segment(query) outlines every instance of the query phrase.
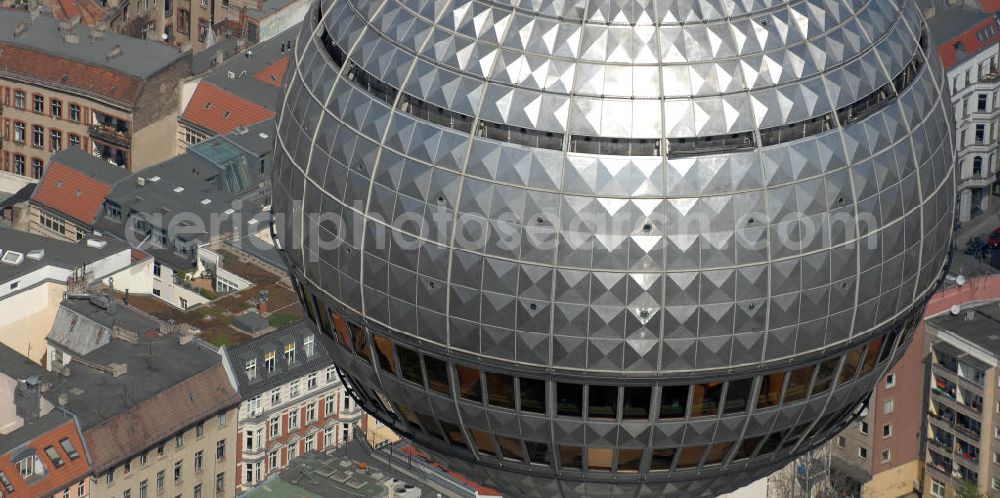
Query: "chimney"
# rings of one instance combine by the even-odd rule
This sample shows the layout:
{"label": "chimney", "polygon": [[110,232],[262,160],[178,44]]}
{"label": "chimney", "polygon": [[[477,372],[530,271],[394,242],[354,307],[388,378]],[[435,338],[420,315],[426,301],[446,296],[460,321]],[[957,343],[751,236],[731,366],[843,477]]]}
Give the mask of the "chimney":
{"label": "chimney", "polygon": [[64,407],[68,404],[68,394],[64,393],[63,393],[58,396],[58,405]]}
{"label": "chimney", "polygon": [[123,51],[122,47],[119,45],[115,45],[115,47],[111,49],[108,53],[106,57],[108,61],[110,61],[122,55]]}
{"label": "chimney", "polygon": [[224,61],[225,57],[225,53],[223,49],[220,49],[215,52],[214,59],[216,65],[220,64]]}
{"label": "chimney", "polygon": [[975,310],[974,310],[969,309],[966,313],[965,317],[965,321],[971,321],[975,320]]}
{"label": "chimney", "polygon": [[15,410],[16,414],[26,422],[34,420],[40,416],[41,404],[40,386],[41,382],[39,377],[35,376],[19,381],[15,389],[14,398]]}
{"label": "chimney", "polygon": [[183,333],[179,335],[179,344],[183,346],[188,344],[192,342],[193,338],[192,334],[187,333]]}
{"label": "chimney", "polygon": [[113,378],[117,378],[122,376],[127,373],[127,364],[123,363],[112,363],[108,365]]}
{"label": "chimney", "polygon": [[258,314],[262,316],[268,312],[268,308],[267,301],[263,300],[257,305]]}

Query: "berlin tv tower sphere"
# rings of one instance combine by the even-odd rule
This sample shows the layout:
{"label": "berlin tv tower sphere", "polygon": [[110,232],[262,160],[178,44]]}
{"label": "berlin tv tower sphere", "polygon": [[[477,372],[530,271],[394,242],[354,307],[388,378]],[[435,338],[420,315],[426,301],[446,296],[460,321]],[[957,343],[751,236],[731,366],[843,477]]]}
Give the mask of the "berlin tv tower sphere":
{"label": "berlin tv tower sphere", "polygon": [[949,261],[955,195],[952,124],[942,69],[914,0],[320,0],[310,7],[291,56],[278,122],[273,179],[274,233],[306,310],[328,342],[340,374],[363,407],[435,459],[510,496],[713,496],[752,482],[829,439],[858,416],[879,377],[901,356]]}

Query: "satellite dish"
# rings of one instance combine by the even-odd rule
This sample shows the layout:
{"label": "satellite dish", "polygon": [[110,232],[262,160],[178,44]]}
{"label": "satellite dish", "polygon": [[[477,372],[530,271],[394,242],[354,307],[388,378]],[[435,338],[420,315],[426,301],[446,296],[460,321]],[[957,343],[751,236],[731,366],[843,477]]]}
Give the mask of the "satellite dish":
{"label": "satellite dish", "polygon": [[958,286],[962,286],[966,282],[966,278],[962,275],[958,275],[955,280],[955,281]]}
{"label": "satellite dish", "polygon": [[950,311],[951,314],[956,316],[960,314],[961,310],[960,306],[956,304],[951,306]]}

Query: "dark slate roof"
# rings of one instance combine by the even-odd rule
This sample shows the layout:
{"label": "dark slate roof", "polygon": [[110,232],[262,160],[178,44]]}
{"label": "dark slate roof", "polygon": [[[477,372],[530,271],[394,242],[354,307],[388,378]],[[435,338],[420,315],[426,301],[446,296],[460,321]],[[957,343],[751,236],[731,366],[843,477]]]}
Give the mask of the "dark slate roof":
{"label": "dark slate roof", "polygon": [[290,55],[292,51],[285,43],[293,42],[301,24],[297,24],[277,35],[252,47],[222,63],[204,77],[204,81],[210,82],[241,98],[255,103],[273,111],[276,107],[281,94],[281,89],[256,78],[257,74],[281,59]]}
{"label": "dark slate roof", "polygon": [[[30,251],[40,249],[45,251],[43,257],[39,260],[35,260],[25,257],[22,263],[16,266],[0,263],[0,282],[8,282],[47,266],[54,266],[70,270],[76,269],[126,249],[126,245],[122,242],[106,238],[99,238],[107,242],[103,248],[89,247],[85,241],[72,243],[6,228],[0,227],[0,250],[7,251],[15,251],[27,255]],[[88,237],[88,239],[98,239],[97,237]]]}
{"label": "dark slate roof", "polygon": [[[333,364],[328,352],[318,338],[314,339],[314,353],[311,357],[305,358],[303,342],[306,337],[315,335],[313,327],[309,321],[302,321],[226,350],[225,356],[237,383],[239,394],[243,400],[268,392],[272,389],[316,371],[324,370]],[[285,362],[283,354],[285,345],[293,340],[296,344],[296,361],[290,365]],[[264,367],[265,353],[275,351],[275,370],[268,373]],[[251,360],[257,361],[256,379],[249,379],[246,370],[246,363]]]}
{"label": "dark slate roof", "polygon": [[29,183],[16,192],[7,197],[0,202],[0,209],[11,207],[29,200],[36,187],[35,183]]}
{"label": "dark slate roof", "polygon": [[[949,332],[980,347],[1000,359],[1000,312],[995,301],[987,304],[971,307],[963,307],[958,315],[947,313],[942,314],[928,320],[929,325],[935,329]],[[973,312],[973,318],[968,321],[967,316],[968,312]]]}
{"label": "dark slate roof", "polygon": [[250,311],[235,317],[233,320],[233,325],[242,330],[249,332],[258,332],[268,328],[270,326],[268,321],[255,311]]}

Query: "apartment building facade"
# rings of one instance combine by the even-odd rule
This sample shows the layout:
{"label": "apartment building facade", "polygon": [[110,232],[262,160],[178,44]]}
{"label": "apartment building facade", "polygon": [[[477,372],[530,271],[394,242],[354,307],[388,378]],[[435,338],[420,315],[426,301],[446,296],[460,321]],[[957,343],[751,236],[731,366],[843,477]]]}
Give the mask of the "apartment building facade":
{"label": "apartment building facade", "polygon": [[239,408],[237,490],[243,492],[285,469],[291,460],[310,451],[326,451],[352,439],[354,426],[361,418],[362,412],[346,392],[324,347],[306,322],[300,322],[224,351],[229,368],[237,382],[242,401]]}
{"label": "apartment building facade", "polygon": [[[81,25],[66,30],[53,18],[10,11],[0,17],[0,110],[2,114],[2,171],[32,178],[40,178],[52,154],[74,146],[128,170],[138,170],[172,156],[174,151],[169,141],[175,134],[176,107],[179,96],[178,81],[191,71],[191,55],[162,44],[139,40]],[[133,157],[133,149],[143,152]]]}
{"label": "apartment building facade", "polygon": [[964,483],[971,483],[987,496],[1000,496],[1000,406],[997,391],[1000,384],[1000,324],[996,320],[997,301],[965,307],[945,313],[927,321],[927,338],[929,350],[926,419],[926,450],[924,488],[927,495],[937,498],[951,498]]}

